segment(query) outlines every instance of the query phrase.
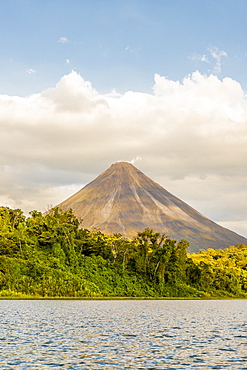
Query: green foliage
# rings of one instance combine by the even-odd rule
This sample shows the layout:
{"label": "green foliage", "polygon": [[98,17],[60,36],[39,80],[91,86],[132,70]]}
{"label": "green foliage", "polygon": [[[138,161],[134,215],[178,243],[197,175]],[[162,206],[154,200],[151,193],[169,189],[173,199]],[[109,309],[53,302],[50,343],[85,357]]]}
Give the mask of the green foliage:
{"label": "green foliage", "polygon": [[90,231],[79,227],[80,222],[73,214],[71,210],[65,211],[55,208],[45,215],[36,211],[32,211],[29,217],[25,217],[20,209],[13,210],[7,207],[0,207],[0,297],[157,297],[189,297],[194,298],[231,297],[245,297],[247,293],[247,247],[243,245],[232,246],[224,250],[217,250],[209,249],[198,254],[187,255],[188,243],[184,240],[177,242],[171,239],[165,234],[156,233],[150,229],[139,232],[133,240],[126,239],[119,234],[113,235],[106,235],[98,231]]}
{"label": "green foliage", "polygon": [[246,296],[247,292],[247,246],[240,244],[235,246],[231,246],[223,250],[218,249],[218,250],[209,249],[206,251],[202,250],[199,254],[192,254],[191,257],[198,271],[198,279],[194,283],[194,285],[212,293],[213,295],[220,296],[226,296],[239,297]]}

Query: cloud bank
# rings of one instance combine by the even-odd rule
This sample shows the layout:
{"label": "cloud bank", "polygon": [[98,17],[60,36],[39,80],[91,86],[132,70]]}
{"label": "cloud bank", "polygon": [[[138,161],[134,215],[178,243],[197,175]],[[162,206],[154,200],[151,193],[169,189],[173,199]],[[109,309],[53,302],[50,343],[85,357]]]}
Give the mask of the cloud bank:
{"label": "cloud bank", "polygon": [[21,208],[26,212],[35,209],[44,211],[49,204],[55,205],[76,191],[120,158],[127,161],[143,159],[134,164],[140,169],[175,195],[188,203],[205,215],[227,227],[247,236],[247,187],[246,163],[247,153],[247,99],[239,83],[231,78],[220,79],[214,75],[204,76],[197,71],[180,82],[155,74],[152,94],[129,91],[124,94],[119,94],[115,91],[103,95],[98,92],[76,72],[72,71],[69,75],[62,77],[55,87],[41,93],[24,98],[4,95],[0,95],[0,166],[1,170],[0,193],[0,204]]}

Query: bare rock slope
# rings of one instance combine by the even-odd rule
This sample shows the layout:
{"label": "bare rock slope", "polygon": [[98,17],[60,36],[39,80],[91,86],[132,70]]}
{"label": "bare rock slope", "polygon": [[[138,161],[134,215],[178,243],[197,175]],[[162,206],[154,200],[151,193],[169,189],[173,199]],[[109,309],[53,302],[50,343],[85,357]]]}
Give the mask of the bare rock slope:
{"label": "bare rock slope", "polygon": [[205,217],[187,204],[176,197],[145,175],[131,164],[126,162],[117,162],[91,182],[75,194],[57,206],[65,210],[72,209],[75,215],[83,220],[82,227],[92,230],[97,229],[107,234],[121,233],[122,235],[130,238],[136,235],[137,232],[142,231],[147,227],[159,232],[168,234],[170,238],[177,240],[186,239],[190,244],[190,251],[196,251],[207,248],[223,248],[240,243],[247,244],[247,239],[219,225]]}

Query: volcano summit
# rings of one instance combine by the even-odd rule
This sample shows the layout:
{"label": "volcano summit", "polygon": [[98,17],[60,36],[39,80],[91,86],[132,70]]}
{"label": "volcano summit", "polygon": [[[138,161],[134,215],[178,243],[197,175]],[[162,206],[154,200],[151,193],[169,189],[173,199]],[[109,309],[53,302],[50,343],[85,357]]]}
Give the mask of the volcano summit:
{"label": "volcano summit", "polygon": [[117,162],[91,182],[75,194],[57,206],[66,211],[71,208],[76,216],[82,219],[82,227],[90,230],[97,229],[107,234],[119,233],[129,238],[135,236],[137,232],[142,231],[147,227],[152,229],[156,232],[165,233],[171,238],[177,240],[186,239],[190,244],[189,252],[210,248],[223,248],[240,243],[247,245],[247,239],[219,225],[207,218],[160,186],[131,164],[127,162]]}

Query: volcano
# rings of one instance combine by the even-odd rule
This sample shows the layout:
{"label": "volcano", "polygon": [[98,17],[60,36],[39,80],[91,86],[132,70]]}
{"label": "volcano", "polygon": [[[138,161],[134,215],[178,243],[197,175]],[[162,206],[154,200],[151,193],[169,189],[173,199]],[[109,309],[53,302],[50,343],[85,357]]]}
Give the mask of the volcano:
{"label": "volcano", "polygon": [[152,180],[131,164],[127,162],[117,162],[111,166],[94,180],[69,198],[57,206],[64,210],[72,209],[74,214],[78,217],[82,219],[81,227],[91,230],[96,229],[108,234],[121,233],[123,237],[131,238],[146,228],[150,228],[157,232],[168,234],[169,238],[177,240],[185,239],[190,243],[189,252],[196,252],[202,249],[212,248],[214,249],[227,247],[241,243],[247,245],[247,239],[217,224],[204,216],[187,204],[176,197]]}

